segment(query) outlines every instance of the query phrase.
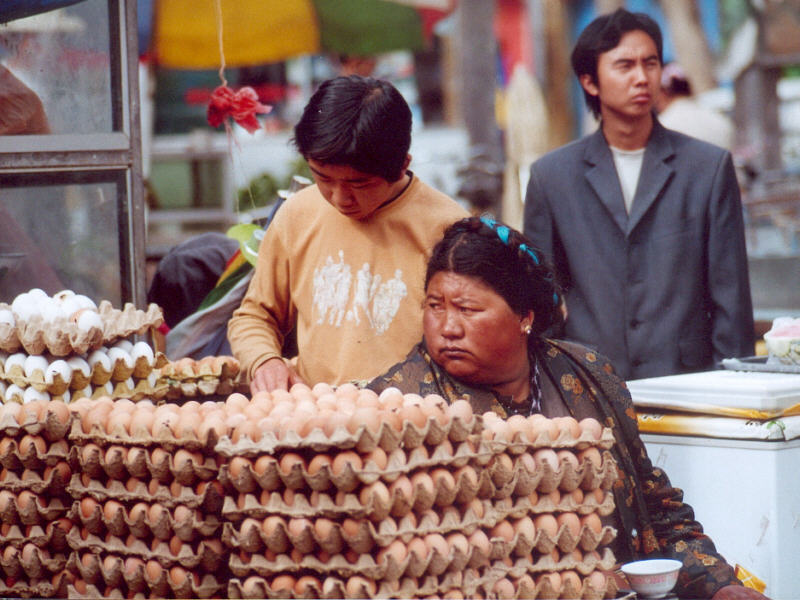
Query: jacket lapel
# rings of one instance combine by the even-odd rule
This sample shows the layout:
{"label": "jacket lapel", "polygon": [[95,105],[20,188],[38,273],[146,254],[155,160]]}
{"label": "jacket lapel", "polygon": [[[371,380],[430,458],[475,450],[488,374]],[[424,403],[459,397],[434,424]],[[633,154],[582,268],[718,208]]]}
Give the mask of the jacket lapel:
{"label": "jacket lapel", "polygon": [[666,135],[664,127],[654,118],[654,127],[647,145],[634,199],[625,230],[626,236],[630,236],[632,232],[672,178],[675,169],[668,162],[674,154],[673,146]]}
{"label": "jacket lapel", "polygon": [[610,150],[600,128],[589,137],[587,146],[584,153],[584,160],[588,166],[584,176],[617,225],[624,234],[628,228],[628,216],[625,207],[621,188]]}

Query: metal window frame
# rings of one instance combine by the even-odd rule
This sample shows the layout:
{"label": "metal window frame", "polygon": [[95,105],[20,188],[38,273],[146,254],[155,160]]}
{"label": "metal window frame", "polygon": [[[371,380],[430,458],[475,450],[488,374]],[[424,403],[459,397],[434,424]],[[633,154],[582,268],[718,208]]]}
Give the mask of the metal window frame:
{"label": "metal window frame", "polygon": [[145,203],[143,179],[138,75],[137,24],[136,0],[107,0],[109,18],[110,70],[113,132],[87,134],[7,136],[0,137],[0,176],[10,174],[41,174],[44,180],[58,173],[79,171],[114,172],[122,175],[123,184],[120,191],[118,211],[120,218],[120,277],[122,302],[131,302],[138,306],[146,306],[145,273]]}

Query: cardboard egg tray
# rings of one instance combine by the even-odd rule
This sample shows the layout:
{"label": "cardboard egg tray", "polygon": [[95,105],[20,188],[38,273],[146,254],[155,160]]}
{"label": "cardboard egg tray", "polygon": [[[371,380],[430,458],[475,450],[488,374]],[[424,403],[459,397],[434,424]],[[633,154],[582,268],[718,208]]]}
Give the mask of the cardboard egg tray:
{"label": "cardboard egg tray", "polygon": [[[139,446],[125,446],[118,444],[98,444],[90,443],[83,446],[71,446],[69,460],[74,469],[95,478],[107,477],[112,480],[127,480],[131,478],[144,479],[152,479],[165,484],[175,481],[184,486],[192,486],[201,481],[209,481],[217,478],[218,468],[214,458],[202,455],[196,456],[177,465],[174,455],[167,452],[159,453],[160,460],[154,459],[156,455],[152,449]],[[109,438],[117,442],[119,438]]]}
{"label": "cardboard egg tray", "polygon": [[596,512],[600,516],[607,516],[614,512],[615,506],[613,493],[609,490],[603,490],[602,500],[598,501],[592,494],[587,495],[580,503],[571,494],[562,494],[558,500],[554,501],[549,494],[541,495],[534,493],[528,496],[509,498],[507,503],[494,502],[492,507],[496,515],[500,518],[520,518],[526,515],[533,515],[545,513],[574,512],[580,515],[585,515]]}
{"label": "cardboard egg tray", "polygon": [[39,524],[29,525],[24,525],[17,522],[10,524],[4,522],[0,527],[0,533],[6,547],[11,545],[19,550],[26,544],[31,543],[40,548],[45,548],[53,552],[60,552],[68,550],[66,536],[73,526],[72,522],[66,518],[60,518],[43,525]]}
{"label": "cardboard egg tray", "polygon": [[[65,439],[70,428],[71,418],[69,411],[57,410],[67,407],[61,403],[57,402],[58,406],[48,403],[40,403],[35,407],[16,403],[0,404],[0,436],[9,437],[21,437],[27,434],[34,435],[40,435],[48,441],[52,442]],[[39,411],[39,407],[43,407],[43,415]]]}
{"label": "cardboard egg tray", "polygon": [[71,577],[67,572],[62,570],[53,574],[52,578],[48,579],[32,580],[14,580],[14,577],[9,580],[14,581],[13,585],[7,585],[4,580],[0,577],[0,597],[7,598],[65,598],[68,594],[68,588]]}
{"label": "cardboard egg tray", "polygon": [[[99,303],[97,312],[104,326],[80,329],[77,320],[64,317],[47,323],[40,315],[34,315],[26,321],[16,320],[14,327],[4,323],[0,325],[0,350],[8,352],[17,352],[21,347],[28,354],[37,355],[47,351],[56,356],[66,356],[70,354],[79,354],[98,349],[104,344],[136,334],[144,334],[148,329],[160,326],[163,322],[162,309],[155,304],[150,304],[146,310],[139,310],[132,304],[126,303],[122,309],[115,309],[111,303],[105,300]],[[9,305],[0,302],[0,309],[10,309]]]}
{"label": "cardboard egg tray", "polygon": [[467,570],[462,573],[446,573],[438,577],[432,576],[421,578],[406,577],[395,581],[373,583],[374,590],[362,581],[350,586],[347,578],[330,576],[304,586],[301,592],[296,583],[300,578],[291,576],[280,579],[273,577],[250,576],[245,579],[231,579],[228,585],[227,594],[228,598],[325,598],[329,599],[348,598],[368,598],[372,597],[385,598],[441,597],[451,590],[457,590],[464,593],[465,597],[474,597],[480,578],[475,570]]}
{"label": "cardboard egg tray", "polygon": [[[499,579],[507,579],[513,584],[514,596],[501,596],[516,599],[544,599],[557,598],[591,600],[601,600],[605,598],[615,598],[619,589],[612,577],[605,580],[605,588],[599,590],[590,586],[586,578],[581,578],[581,588],[574,588],[569,581],[557,589],[553,588],[549,580],[545,579],[535,583],[534,578],[528,575],[523,575],[515,578],[509,577],[496,577],[488,578],[488,583],[485,578],[478,586],[478,590],[485,598],[495,598],[500,597],[496,587]],[[495,574],[502,573],[502,565],[495,570]]]}
{"label": "cardboard egg tray", "polygon": [[505,576],[517,578],[525,574],[536,574],[544,572],[573,570],[582,575],[588,575],[596,570],[607,571],[612,571],[617,563],[612,551],[608,548],[603,548],[602,551],[593,552],[589,551],[585,552],[580,560],[575,557],[573,552],[559,552],[559,557],[556,561],[550,552],[533,559],[529,556],[523,557],[515,557],[510,561],[495,560],[492,564],[494,572]]}
{"label": "cardboard egg tray", "polygon": [[189,576],[179,583],[172,580],[165,570],[157,581],[151,583],[150,579],[139,575],[137,571],[133,576],[123,574],[122,580],[114,587],[87,583],[84,579],[77,580],[68,586],[68,597],[72,599],[123,598],[139,593],[147,594],[149,589],[149,597],[162,598],[209,598],[219,596],[221,591],[225,589],[225,583],[218,581],[212,574],[207,574],[200,577]]}
{"label": "cardboard egg tray", "polygon": [[209,356],[199,359],[185,358],[172,362],[168,362],[160,367],[158,371],[158,383],[167,389],[166,398],[171,399],[209,395],[226,395],[232,393],[238,386],[241,373],[239,361],[231,356]]}
{"label": "cardboard egg tray", "polygon": [[37,367],[25,370],[25,359],[31,356],[21,353],[10,354],[5,357],[0,352],[0,379],[14,384],[23,389],[31,387],[41,392],[46,392],[52,396],[62,395],[68,390],[76,391],[85,389],[89,385],[101,387],[110,381],[114,383],[125,382],[130,378],[138,380],[146,380],[154,370],[166,364],[167,360],[163,353],[157,352],[152,357],[140,355],[134,357],[122,348],[118,348],[114,354],[109,355],[109,348],[102,347],[87,357],[75,356],[69,361],[46,354],[41,356],[42,364],[46,363],[47,367],[43,370]]}

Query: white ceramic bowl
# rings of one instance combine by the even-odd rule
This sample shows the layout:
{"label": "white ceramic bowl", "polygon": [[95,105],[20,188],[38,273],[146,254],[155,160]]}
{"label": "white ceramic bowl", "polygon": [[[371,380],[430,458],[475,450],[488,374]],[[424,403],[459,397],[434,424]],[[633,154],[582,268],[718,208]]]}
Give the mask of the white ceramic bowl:
{"label": "white ceramic bowl", "polygon": [[679,571],[682,565],[680,561],[669,559],[646,559],[625,564],[621,568],[632,588],[640,596],[644,598],[661,598],[670,593],[676,584]]}

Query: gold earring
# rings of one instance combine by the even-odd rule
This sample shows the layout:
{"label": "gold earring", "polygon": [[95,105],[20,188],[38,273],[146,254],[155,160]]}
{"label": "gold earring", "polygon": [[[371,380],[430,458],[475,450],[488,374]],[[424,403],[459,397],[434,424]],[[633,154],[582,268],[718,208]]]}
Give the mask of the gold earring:
{"label": "gold earring", "polygon": [[526,335],[530,335],[532,328],[530,324],[527,324],[523,329],[523,330]]}

